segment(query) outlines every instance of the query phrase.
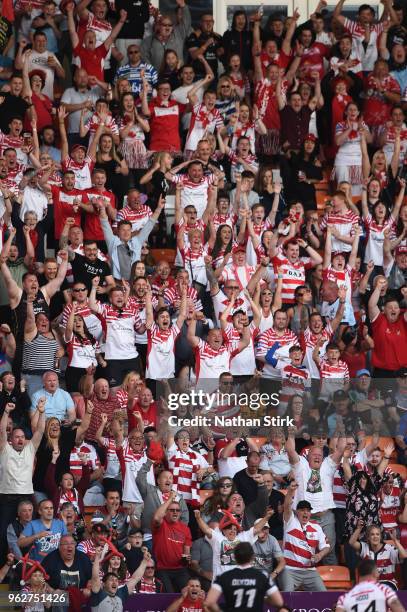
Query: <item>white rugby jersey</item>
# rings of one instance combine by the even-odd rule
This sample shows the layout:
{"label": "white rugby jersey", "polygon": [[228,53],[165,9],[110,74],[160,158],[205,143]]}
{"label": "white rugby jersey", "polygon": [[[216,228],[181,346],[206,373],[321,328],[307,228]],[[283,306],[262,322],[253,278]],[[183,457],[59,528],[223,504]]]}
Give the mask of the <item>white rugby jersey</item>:
{"label": "white rugby jersey", "polygon": [[336,608],[336,612],[364,612],[367,610],[378,612],[387,612],[389,606],[397,597],[396,593],[389,587],[372,580],[365,580],[360,582],[349,592],[341,596],[338,601]]}

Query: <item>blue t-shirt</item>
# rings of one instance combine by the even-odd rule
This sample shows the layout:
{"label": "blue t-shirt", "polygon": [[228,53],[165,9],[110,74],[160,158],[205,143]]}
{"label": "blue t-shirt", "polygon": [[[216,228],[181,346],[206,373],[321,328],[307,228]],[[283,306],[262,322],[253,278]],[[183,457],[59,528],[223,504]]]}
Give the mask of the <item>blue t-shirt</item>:
{"label": "blue t-shirt", "polygon": [[[30,558],[41,562],[49,553],[55,550],[59,547],[59,542],[62,536],[68,534],[65,524],[61,519],[52,519],[51,529],[48,529],[49,535],[43,537],[34,541],[33,545],[30,551]],[[31,536],[47,529],[41,519],[35,519],[26,525],[22,533],[23,536]]]}

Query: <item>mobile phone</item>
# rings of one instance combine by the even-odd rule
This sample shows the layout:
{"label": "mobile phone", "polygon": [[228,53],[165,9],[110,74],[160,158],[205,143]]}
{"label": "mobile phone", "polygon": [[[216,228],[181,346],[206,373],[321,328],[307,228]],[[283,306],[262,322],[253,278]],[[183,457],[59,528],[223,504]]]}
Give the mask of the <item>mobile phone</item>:
{"label": "mobile phone", "polygon": [[31,138],[31,133],[27,132],[24,132],[23,135],[24,146],[28,146],[30,142]]}
{"label": "mobile phone", "polygon": [[273,183],[282,183],[281,172],[280,174],[280,169],[273,169],[272,172],[272,177]]}

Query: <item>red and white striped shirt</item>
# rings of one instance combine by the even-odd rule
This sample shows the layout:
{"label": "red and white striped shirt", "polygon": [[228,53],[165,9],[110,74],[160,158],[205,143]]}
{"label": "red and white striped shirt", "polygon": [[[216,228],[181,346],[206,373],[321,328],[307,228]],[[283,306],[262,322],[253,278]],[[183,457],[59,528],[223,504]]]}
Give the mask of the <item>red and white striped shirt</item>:
{"label": "red and white striped shirt", "polygon": [[343,360],[338,360],[338,363],[335,365],[331,365],[325,358],[321,360],[320,367],[320,373],[321,379],[341,379],[345,382],[349,381],[349,372],[347,364]]}
{"label": "red and white striped shirt", "polygon": [[[285,361],[289,361],[289,349],[293,346],[299,344],[296,334],[287,328],[281,335],[272,327],[261,334],[257,339],[256,352],[256,357],[264,357],[272,346],[277,342],[280,344],[280,348],[276,351],[275,356],[276,359],[285,359]],[[265,363],[263,370],[263,376],[266,378],[280,378],[280,371],[275,369],[271,364]]]}
{"label": "red and white striped shirt", "polygon": [[209,465],[203,455],[190,449],[186,452],[181,451],[175,443],[167,451],[168,464],[169,468],[173,474],[173,481],[174,489],[178,494],[182,496],[184,500],[194,505],[199,505],[199,483],[197,479],[197,473],[201,468],[206,469]]}
{"label": "red and white striped shirt", "polygon": [[276,274],[278,269],[283,276],[282,283],[282,303],[291,304],[295,303],[295,299],[294,295],[296,288],[305,284],[305,271],[313,267],[312,258],[299,258],[295,263],[291,263],[281,252],[272,259],[275,272]]}
{"label": "red and white striped shirt", "polygon": [[338,271],[333,268],[331,263],[323,272],[323,276],[324,280],[328,280],[334,282],[339,286],[345,285],[347,290],[346,299],[351,303],[352,291],[352,268],[348,265],[345,266],[344,270]]}
{"label": "red and white striped shirt", "polygon": [[[127,439],[126,439],[118,453],[122,456],[122,460],[120,463],[123,480],[123,501],[138,503],[143,501],[140,492],[136,483],[137,474],[141,467],[147,460],[147,456],[144,450],[138,453],[134,452],[131,448]],[[147,482],[154,485],[155,481],[154,477],[153,466],[152,466],[147,475]]]}
{"label": "red and white striped shirt", "polygon": [[70,457],[70,470],[73,475],[80,478],[82,475],[82,469],[83,465],[80,459],[78,454],[81,453],[85,454],[87,457],[87,466],[93,471],[100,467],[101,464],[95,449],[94,446],[88,443],[84,443],[79,447],[75,447],[71,450]]}
{"label": "red and white striped shirt", "polygon": [[316,569],[312,564],[311,557],[321,550],[329,546],[326,537],[319,524],[309,521],[303,526],[293,512],[289,521],[284,523],[284,557],[287,567],[298,569]]}
{"label": "red and white striped shirt", "polygon": [[395,565],[400,562],[398,550],[392,545],[387,543],[383,544],[382,548],[376,553],[370,549],[368,544],[365,542],[360,542],[361,546],[360,555],[361,559],[370,559],[375,561],[380,576],[380,580],[395,580]]}
{"label": "red and white striped shirt", "polygon": [[[353,226],[359,224],[359,216],[350,210],[341,213],[331,212],[324,216],[320,224],[320,227],[323,231],[329,225],[334,226],[338,231],[340,235],[351,236],[353,235]],[[339,251],[350,252],[352,248],[350,244],[345,243],[333,236],[331,237],[332,245],[332,251]]]}
{"label": "red and white striped shirt", "polygon": [[[177,285],[173,285],[165,289],[164,294],[164,303],[170,306],[174,306],[174,301],[181,301],[181,295],[179,289]],[[202,305],[200,299],[198,299],[198,294],[195,288],[188,286],[187,289],[187,299],[193,302],[195,310],[202,310]]]}
{"label": "red and white striped shirt", "polygon": [[130,221],[132,225],[132,231],[137,231],[141,229],[147,222],[153,214],[153,213],[150,207],[142,203],[139,208],[135,210],[130,207],[131,206],[126,206],[118,211],[115,222],[113,223],[113,227],[117,227],[118,223],[122,220]]}

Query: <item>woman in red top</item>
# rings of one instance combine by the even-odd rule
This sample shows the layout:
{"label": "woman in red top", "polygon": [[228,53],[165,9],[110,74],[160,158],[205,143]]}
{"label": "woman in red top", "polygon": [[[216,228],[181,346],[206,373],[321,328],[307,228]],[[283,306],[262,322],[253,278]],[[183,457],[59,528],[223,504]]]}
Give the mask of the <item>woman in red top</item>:
{"label": "woman in red top", "polygon": [[[38,130],[42,130],[46,125],[51,125],[53,121],[52,112],[52,102],[49,97],[42,93],[45,84],[46,78],[45,72],[39,69],[28,72],[28,62],[30,50],[24,55],[23,72],[23,98],[28,102],[33,104],[36,112]],[[28,118],[25,118],[24,125],[24,129],[31,131],[31,124]]]}

